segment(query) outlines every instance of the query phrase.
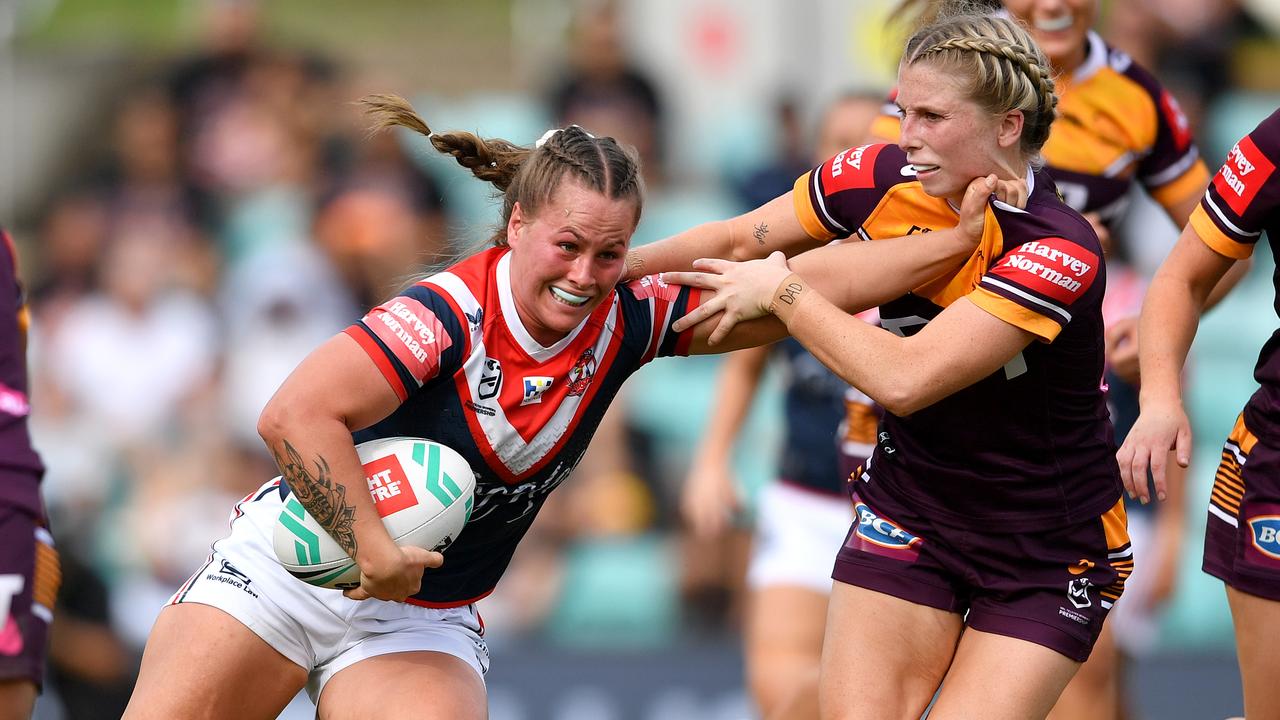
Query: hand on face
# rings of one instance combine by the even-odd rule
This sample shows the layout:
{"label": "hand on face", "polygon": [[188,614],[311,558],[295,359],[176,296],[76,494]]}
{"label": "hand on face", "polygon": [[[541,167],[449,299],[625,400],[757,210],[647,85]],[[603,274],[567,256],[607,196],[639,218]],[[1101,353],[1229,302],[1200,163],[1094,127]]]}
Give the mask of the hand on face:
{"label": "hand on face", "polygon": [[774,292],[791,273],[783,253],[775,252],[765,259],[741,262],[713,259],[700,259],[694,262],[695,272],[675,272],[663,274],[663,279],[669,283],[687,285],[715,291],[715,295],[690,313],[678,320],[672,327],[677,333],[686,330],[717,314],[724,313],[708,338],[708,344],[714,345],[724,338],[738,322],[762,317],[769,314]]}

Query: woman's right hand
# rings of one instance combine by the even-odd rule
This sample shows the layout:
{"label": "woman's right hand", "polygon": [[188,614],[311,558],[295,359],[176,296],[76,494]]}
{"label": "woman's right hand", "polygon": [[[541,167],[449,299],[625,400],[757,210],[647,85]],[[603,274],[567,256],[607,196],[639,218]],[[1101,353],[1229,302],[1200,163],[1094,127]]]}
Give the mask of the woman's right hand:
{"label": "woman's right hand", "polygon": [[345,596],[354,600],[375,599],[393,601],[402,601],[419,592],[424,569],[440,567],[445,559],[441,553],[414,546],[399,546],[392,544],[389,549],[385,549],[372,558],[360,558],[361,582],[359,587],[343,591]]}
{"label": "woman's right hand", "polygon": [[695,462],[687,477],[680,501],[681,511],[695,537],[703,539],[713,538],[724,532],[730,524],[734,515],[740,508],[740,502],[730,469],[726,462],[716,461]]}
{"label": "woman's right hand", "polygon": [[1177,464],[1185,468],[1189,465],[1192,434],[1188,417],[1179,400],[1162,403],[1145,403],[1142,412],[1116,455],[1122,481],[1129,496],[1146,504],[1152,497],[1147,479],[1149,467],[1154,484],[1156,498],[1164,500],[1167,495],[1166,465],[1172,448]]}

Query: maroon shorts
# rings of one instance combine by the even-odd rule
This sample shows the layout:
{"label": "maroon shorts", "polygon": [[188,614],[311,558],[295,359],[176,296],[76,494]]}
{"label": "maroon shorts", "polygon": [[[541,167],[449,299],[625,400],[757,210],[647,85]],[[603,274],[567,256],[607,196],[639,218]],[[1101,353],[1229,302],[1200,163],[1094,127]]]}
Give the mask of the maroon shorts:
{"label": "maroon shorts", "polygon": [[858,482],[852,492],[856,518],[837,556],[833,579],[964,616],[966,625],[976,630],[1011,637],[1042,645],[1082,663],[1089,656],[1111,606],[1118,599],[1133,565],[1123,502],[1118,500],[1112,509],[1094,520],[1032,532],[1012,533],[989,528],[956,528],[927,519],[879,488],[874,482]]}
{"label": "maroon shorts", "polygon": [[41,521],[26,511],[7,506],[0,506],[0,622],[0,681],[29,679],[38,686],[42,684],[49,624],[60,581],[59,561],[50,534]]}
{"label": "maroon shorts", "polygon": [[1246,428],[1242,413],[1225,444],[1209,502],[1203,566],[1205,572],[1221,579],[1228,585],[1240,591],[1280,602],[1280,449],[1260,441]]}

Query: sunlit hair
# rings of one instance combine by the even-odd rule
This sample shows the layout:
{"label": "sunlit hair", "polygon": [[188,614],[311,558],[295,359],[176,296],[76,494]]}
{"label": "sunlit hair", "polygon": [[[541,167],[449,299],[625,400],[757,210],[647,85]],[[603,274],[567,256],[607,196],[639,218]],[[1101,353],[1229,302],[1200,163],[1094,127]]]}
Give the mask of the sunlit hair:
{"label": "sunlit hair", "polygon": [[1040,151],[1048,138],[1058,100],[1048,60],[1025,28],[1015,20],[1002,16],[972,12],[972,2],[952,5],[966,11],[956,14],[947,13],[948,8],[933,22],[919,29],[908,39],[901,63],[903,67],[929,62],[955,77],[968,79],[966,95],[992,114],[1021,110],[1025,118],[1019,146],[1025,158],[1034,164],[1041,164]]}
{"label": "sunlit hair", "polygon": [[458,164],[470,170],[477,178],[492,183],[504,196],[501,224],[490,239],[495,246],[507,245],[507,226],[515,204],[519,203],[524,213],[533,218],[555,194],[567,176],[612,200],[625,200],[634,203],[637,224],[643,207],[643,186],[636,152],[610,137],[594,137],[578,126],[571,126],[551,135],[538,147],[529,148],[496,138],[483,138],[466,131],[433,132],[405,98],[392,94],[374,94],[358,101],[372,121],[371,133],[398,125],[426,136],[436,150],[454,157]]}

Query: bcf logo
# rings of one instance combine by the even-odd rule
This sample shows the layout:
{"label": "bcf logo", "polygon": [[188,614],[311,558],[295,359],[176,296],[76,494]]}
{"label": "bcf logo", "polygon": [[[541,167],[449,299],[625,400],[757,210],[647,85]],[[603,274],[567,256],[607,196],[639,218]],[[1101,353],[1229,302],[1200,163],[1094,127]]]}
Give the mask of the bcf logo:
{"label": "bcf logo", "polygon": [[1251,518],[1247,521],[1252,533],[1252,544],[1258,551],[1271,558],[1280,560],[1280,515],[1269,515]]}

